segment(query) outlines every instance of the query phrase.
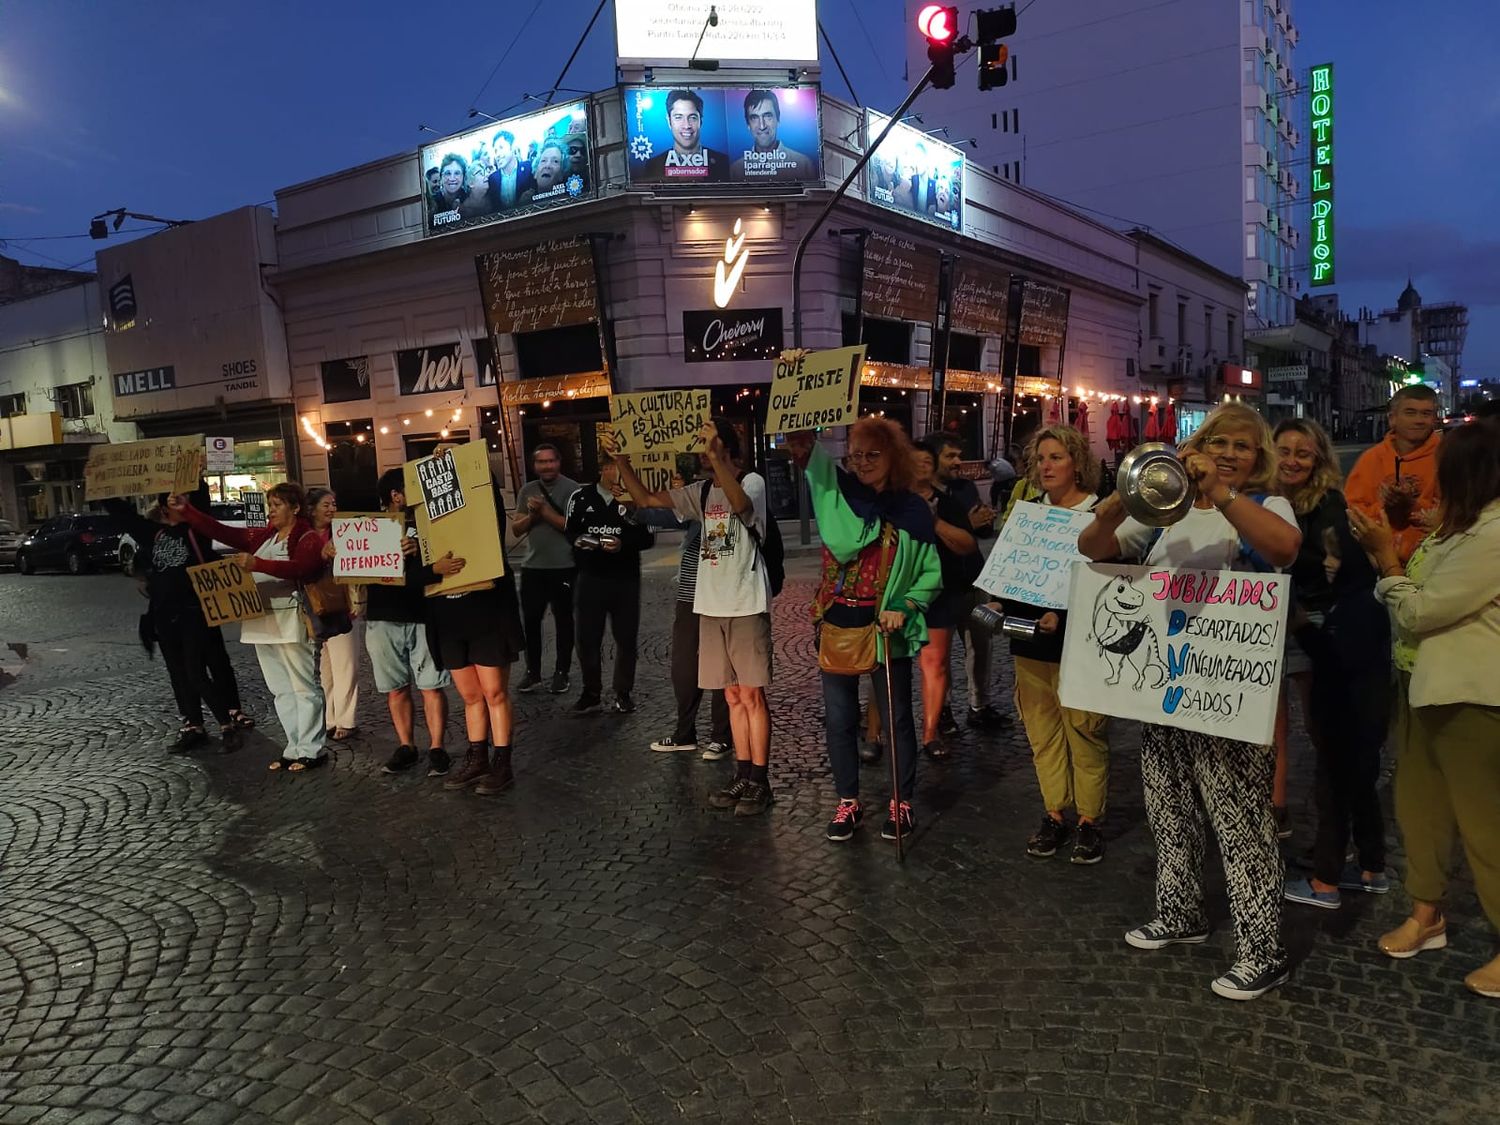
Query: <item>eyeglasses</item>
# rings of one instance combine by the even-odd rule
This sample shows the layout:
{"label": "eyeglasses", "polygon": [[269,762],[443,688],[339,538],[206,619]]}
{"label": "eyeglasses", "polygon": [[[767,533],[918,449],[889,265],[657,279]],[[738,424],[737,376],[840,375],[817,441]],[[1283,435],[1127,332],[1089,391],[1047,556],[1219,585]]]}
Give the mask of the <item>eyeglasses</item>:
{"label": "eyeglasses", "polygon": [[1250,457],[1256,455],[1258,447],[1244,440],[1233,440],[1221,436],[1210,439],[1204,443],[1203,448],[1209,453],[1215,455],[1222,455],[1226,453],[1232,453],[1237,457]]}
{"label": "eyeglasses", "polygon": [[845,456],[845,462],[851,464],[878,462],[884,456],[884,452],[880,450],[869,450],[867,451],[850,451]]}

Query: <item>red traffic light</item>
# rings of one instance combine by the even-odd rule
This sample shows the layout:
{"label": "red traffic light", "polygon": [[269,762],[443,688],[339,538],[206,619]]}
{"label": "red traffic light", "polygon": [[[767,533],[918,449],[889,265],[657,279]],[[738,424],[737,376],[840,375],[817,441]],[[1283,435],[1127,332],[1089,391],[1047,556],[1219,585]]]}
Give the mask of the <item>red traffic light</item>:
{"label": "red traffic light", "polygon": [[917,16],[917,25],[920,32],[933,44],[946,45],[956,39],[958,28],[958,8],[951,6],[929,4],[921,9]]}

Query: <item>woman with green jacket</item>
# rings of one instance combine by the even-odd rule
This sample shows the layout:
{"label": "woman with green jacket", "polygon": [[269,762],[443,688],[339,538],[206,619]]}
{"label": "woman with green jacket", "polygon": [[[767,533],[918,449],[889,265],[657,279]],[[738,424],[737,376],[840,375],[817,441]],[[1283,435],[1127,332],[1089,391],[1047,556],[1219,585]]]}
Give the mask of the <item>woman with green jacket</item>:
{"label": "woman with green jacket", "polygon": [[[915,829],[910,800],[916,784],[917,748],[911,690],[913,658],[928,639],[923,614],[942,591],[934,527],[929,507],[909,490],[914,478],[913,449],[903,430],[887,419],[866,416],[850,427],[845,472],[805,433],[787,435],[788,450],[806,472],[823,549],[821,582],[812,606],[817,624],[851,630],[875,626],[878,663],[872,673],[873,691],[885,730],[891,732],[900,772],[900,802],[891,799],[882,837],[896,839],[898,815],[903,836]],[[826,742],[839,802],[826,832],[830,840],[847,841],[864,817],[859,797],[859,674],[822,673]]]}

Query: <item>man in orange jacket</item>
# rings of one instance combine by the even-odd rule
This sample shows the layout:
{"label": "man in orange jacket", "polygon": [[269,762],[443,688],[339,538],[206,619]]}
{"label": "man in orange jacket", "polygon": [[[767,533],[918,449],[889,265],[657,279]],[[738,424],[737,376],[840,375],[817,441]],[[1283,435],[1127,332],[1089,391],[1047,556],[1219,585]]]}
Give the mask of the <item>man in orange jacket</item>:
{"label": "man in orange jacket", "polygon": [[1395,532],[1396,550],[1403,566],[1435,523],[1437,512],[1436,454],[1439,446],[1437,393],[1422,383],[1401,388],[1392,399],[1389,408],[1389,430],[1383,441],[1362,454],[1348,478],[1345,491],[1347,503],[1375,519],[1383,512]]}

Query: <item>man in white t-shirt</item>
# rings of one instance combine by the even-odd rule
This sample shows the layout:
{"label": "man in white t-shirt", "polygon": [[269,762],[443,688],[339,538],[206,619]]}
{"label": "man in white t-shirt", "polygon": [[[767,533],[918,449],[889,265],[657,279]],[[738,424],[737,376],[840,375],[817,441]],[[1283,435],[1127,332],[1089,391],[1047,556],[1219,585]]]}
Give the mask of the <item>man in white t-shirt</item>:
{"label": "man in white t-shirt", "polygon": [[733,810],[738,817],[762,814],[771,803],[768,770],[771,722],[765,692],[771,680],[771,592],[768,568],[761,549],[767,529],[767,499],[765,479],[755,472],[740,473],[741,452],[738,434],[728,422],[721,420],[705,425],[703,434],[707,449],[703,459],[711,480],[664,492],[647,491],[625,456],[617,456],[622,478],[638,507],[671,508],[681,519],[701,521],[702,531],[694,610],[700,621],[699,686],[706,690],[722,689],[729,707],[737,770],[731,785],[710,797],[712,807]]}

